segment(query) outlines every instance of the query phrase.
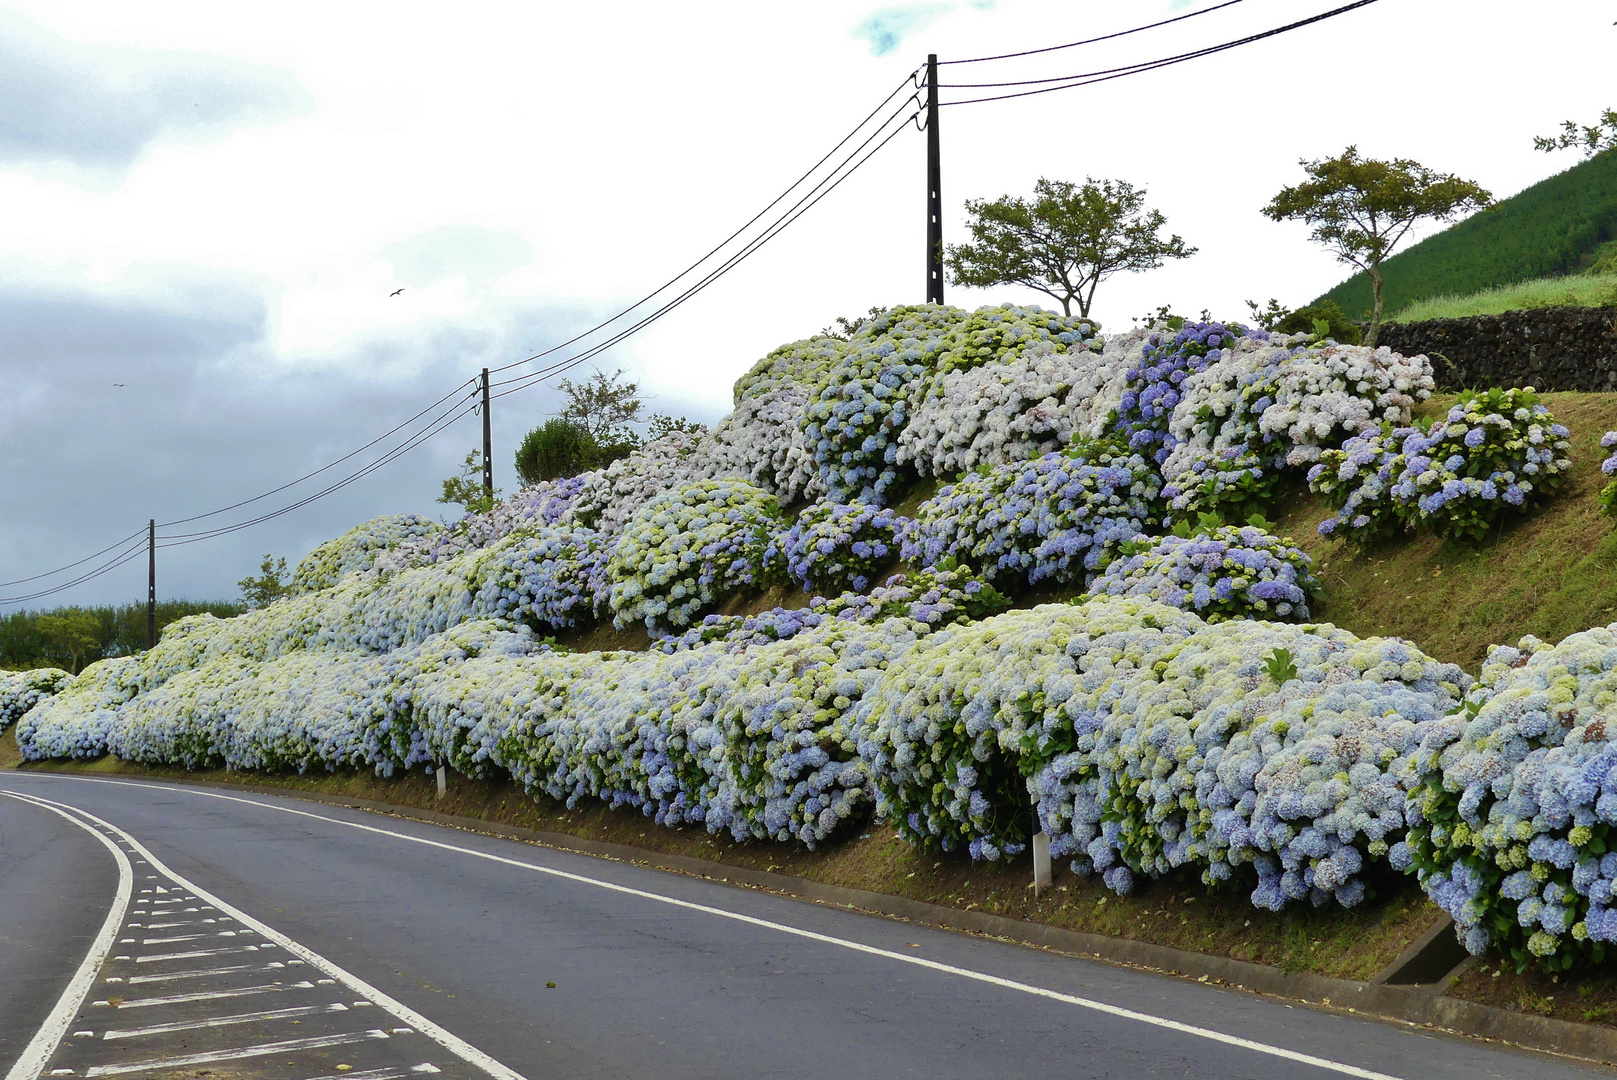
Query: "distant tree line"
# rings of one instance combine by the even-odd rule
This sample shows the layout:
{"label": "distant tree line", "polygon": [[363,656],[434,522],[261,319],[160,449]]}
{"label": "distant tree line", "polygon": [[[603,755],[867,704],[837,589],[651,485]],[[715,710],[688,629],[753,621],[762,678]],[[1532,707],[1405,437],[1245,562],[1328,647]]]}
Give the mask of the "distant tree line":
{"label": "distant tree line", "polygon": [[[65,607],[42,611],[18,611],[0,617],[0,668],[19,670],[41,667],[59,667],[75,673],[97,660],[143,652],[147,642],[147,608],[143,602],[117,606]],[[157,621],[160,630],[183,617],[207,612],[223,618],[240,614],[247,608],[237,602],[161,601],[157,606]]]}

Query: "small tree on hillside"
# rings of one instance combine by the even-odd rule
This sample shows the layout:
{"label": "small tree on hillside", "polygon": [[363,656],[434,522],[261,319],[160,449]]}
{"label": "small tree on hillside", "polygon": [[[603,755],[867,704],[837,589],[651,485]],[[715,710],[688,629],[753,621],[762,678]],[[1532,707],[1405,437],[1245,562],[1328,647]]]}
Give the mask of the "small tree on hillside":
{"label": "small tree on hillside", "polygon": [[572,420],[556,417],[529,432],[517,451],[515,465],[523,484],[574,476],[595,467],[601,452],[598,443],[581,425]]}
{"label": "small tree on hillside", "polygon": [[1594,126],[1582,126],[1570,120],[1562,122],[1563,132],[1557,137],[1534,137],[1534,148],[1540,151],[1551,152],[1562,149],[1577,148],[1583,151],[1585,158],[1592,158],[1600,154],[1617,149],[1617,110],[1607,108]]}
{"label": "small tree on hillside", "polygon": [[483,472],[481,451],[473,449],[463,460],[459,474],[442,482],[442,493],[436,501],[443,504],[462,506],[467,513],[487,513],[492,509],[501,492],[496,488],[491,494],[485,491],[482,481]]}
{"label": "small tree on hillside", "polygon": [[558,385],[568,399],[559,417],[574,422],[599,445],[605,463],[625,455],[639,445],[640,438],[631,425],[642,422],[643,402],[636,383],[624,381],[625,372],[620,368],[609,375],[597,370],[581,383],[563,379]]}
{"label": "small tree on hillside", "polygon": [[1081,317],[1089,317],[1098,283],[1117,273],[1156,269],[1169,259],[1183,259],[1197,252],[1176,235],[1158,235],[1166,223],[1163,213],[1145,206],[1146,191],[1123,181],[1087,179],[1083,185],[1040,178],[1031,201],[1008,195],[993,201],[967,200],[966,207],[972,242],[947,248],[947,263],[953,284],[974,287],[1014,284],[1030,287],[1059,301],[1069,317],[1075,300]]}
{"label": "small tree on hillside", "polygon": [[1310,178],[1304,184],[1283,188],[1261,212],[1275,221],[1301,220],[1314,227],[1310,238],[1330,248],[1339,260],[1363,269],[1370,278],[1374,300],[1371,322],[1364,344],[1374,348],[1385,313],[1381,264],[1417,221],[1428,218],[1444,221],[1489,205],[1492,195],[1473,182],[1437,172],[1408,159],[1385,161],[1362,158],[1352,145],[1336,158],[1300,162]]}
{"label": "small tree on hillside", "polygon": [[238,582],[242,603],[250,608],[263,608],[290,592],[287,563],[284,557],[277,559],[267,553],[263,556],[258,577],[248,576]]}

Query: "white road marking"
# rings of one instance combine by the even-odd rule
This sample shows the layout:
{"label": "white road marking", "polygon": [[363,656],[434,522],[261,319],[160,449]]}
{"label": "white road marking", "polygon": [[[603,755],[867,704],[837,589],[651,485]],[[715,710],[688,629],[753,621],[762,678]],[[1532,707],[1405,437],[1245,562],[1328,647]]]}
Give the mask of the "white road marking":
{"label": "white road marking", "polygon": [[[282,947],[300,959],[289,963],[305,962],[314,964],[342,981],[352,990],[369,998],[415,1029],[465,1061],[501,1080],[526,1080],[520,1074],[369,983],[189,881],[169,868],[129,833],[85,810],[28,795],[29,800],[69,810],[117,835],[135,852],[144,857],[153,867],[268,940],[264,946],[247,946],[215,952],[250,951],[260,948]],[[190,1059],[174,1059],[164,1063],[166,1068],[193,1063]],[[387,1038],[386,1033],[378,1030],[375,1036]],[[126,1071],[137,1071],[148,1066],[143,1065]],[[92,1069],[87,1075],[103,1075]],[[221,1059],[198,1057],[197,1061]]]}
{"label": "white road marking", "polygon": [[169,944],[197,940],[206,936],[206,934],[190,934],[164,938],[146,938],[141,941],[141,945]]}
{"label": "white road marking", "polygon": [[388,1034],[378,1029],[364,1032],[305,1038],[188,1055],[93,1067],[87,1069],[85,1075],[91,1077],[172,1069],[198,1064],[245,1059],[355,1043],[370,1039],[386,1039]]}
{"label": "white road marking", "polygon": [[[195,920],[184,920],[175,922],[155,923],[148,924],[142,928],[150,930],[174,928],[193,925]],[[134,923],[130,923],[130,927],[140,927],[142,924]],[[208,922],[213,920],[202,920]]]}
{"label": "white road marking", "polygon": [[409,1069],[398,1067],[390,1067],[361,1071],[333,1074],[326,1076],[312,1078],[308,1080],[400,1080],[419,1068],[419,1066]]}
{"label": "white road marking", "polygon": [[[785,934],[1056,1001],[1108,1015],[1365,1080],[1402,1080],[1387,1074],[1151,1014],[886,949],[603,880],[453,844],[283,806],[195,788],[172,788],[162,785],[73,777],[75,781],[131,787],[219,799],[320,821],[446,851],[450,851],[692,911],[696,911]],[[158,868],[167,869],[127,834],[83,810],[77,812],[117,833]]]}
{"label": "white road marking", "polygon": [[260,951],[258,946],[248,945],[206,950],[195,950],[173,953],[146,955],[135,958],[135,963],[145,963],[179,959],[185,959]]}
{"label": "white road marking", "polygon": [[[158,974],[133,976],[128,979],[129,985],[137,984],[170,981],[258,970],[267,970],[280,965],[265,965],[243,964],[215,968]],[[122,980],[107,979],[108,982]]]}
{"label": "white road marking", "polygon": [[326,1005],[296,1007],[274,1010],[269,1010],[187,1021],[170,1022],[137,1029],[109,1029],[103,1036],[103,1040],[142,1037],[150,1035],[251,1023],[268,1020],[287,1019],[324,1013],[348,1011],[340,1002]]}
{"label": "white road marking", "polygon": [[[306,980],[288,985],[278,984],[265,984],[222,991],[170,995],[122,1001],[115,1007],[120,1010],[125,1009],[167,1005],[209,1000],[216,1000],[278,992],[294,989],[313,989],[315,984]],[[97,1001],[94,1005],[107,1005],[106,1001]]]}
{"label": "white road marking", "polygon": [[10,792],[3,792],[19,800],[53,812],[94,836],[113,856],[118,869],[119,878],[113,902],[100,930],[80,965],[54,1007],[7,1074],[6,1080],[36,1080],[81,1007],[94,981],[94,977],[112,948],[119,926],[123,923],[133,887],[133,870],[127,857],[107,836],[60,809]]}

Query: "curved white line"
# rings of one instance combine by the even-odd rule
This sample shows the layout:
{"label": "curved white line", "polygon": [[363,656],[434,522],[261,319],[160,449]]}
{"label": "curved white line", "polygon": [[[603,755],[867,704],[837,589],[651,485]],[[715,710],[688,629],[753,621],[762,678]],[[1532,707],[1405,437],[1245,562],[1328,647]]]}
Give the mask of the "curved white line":
{"label": "curved white line", "polygon": [[7,791],[3,793],[20,801],[57,814],[95,837],[111,852],[118,867],[119,879],[116,895],[101,929],[74,975],[53,1009],[7,1074],[6,1080],[37,1080],[69,1026],[77,1015],[103,961],[110,951],[124,918],[132,891],[133,874],[131,864],[123,852],[104,835],[61,809],[38,799]]}
{"label": "curved white line", "polygon": [[[522,1075],[360,978],[230,904],[170,869],[148,849],[128,833],[85,810],[63,803],[55,803],[38,796],[28,796],[29,800],[73,811],[115,833],[146,859],[153,868],[208,902],[306,962],[322,968],[462,1059],[500,1080],[526,1080]],[[25,1080],[8,1076],[7,1080]]]}
{"label": "curved white line", "polygon": [[[1109,1015],[1366,1080],[1402,1080],[1395,1076],[1165,1018],[976,971],[900,953],[743,914],[477,850],[286,807],[194,788],[124,782],[81,777],[68,777],[77,780],[205,796],[309,818],[491,861],[723,918],[1032,995],[1061,1002]],[[81,809],[85,816],[100,821]]]}

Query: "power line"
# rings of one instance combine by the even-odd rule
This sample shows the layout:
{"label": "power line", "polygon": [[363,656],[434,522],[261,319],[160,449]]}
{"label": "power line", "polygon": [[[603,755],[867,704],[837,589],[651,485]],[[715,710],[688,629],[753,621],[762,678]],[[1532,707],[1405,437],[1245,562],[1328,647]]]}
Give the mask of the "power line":
{"label": "power line", "polygon": [[956,60],[939,60],[939,66],[948,65],[976,63],[1023,57],[1068,49],[1116,39],[1204,15],[1233,5],[1243,0],[1226,0],[1214,6],[1130,29],[1065,44],[1005,54]]}
{"label": "power line", "polygon": [[[491,370],[505,371],[573,345],[640,308],[697,269],[756,224],[806,182],[854,138],[908,86],[915,87],[915,72],[911,72],[870,112],[810,168],[742,226],[669,281],[604,322],[536,355]],[[455,411],[466,398],[406,437],[401,443],[343,480],[276,510],[244,521],[192,533],[166,535],[158,546],[178,546],[228,534],[275,518],[338,491],[441,433],[471,410]],[[469,379],[407,419],[350,452],[292,480],[251,497],[209,511],[160,523],[160,527],[169,528],[218,516],[279,494],[345,463],[414,424],[472,383]],[[572,368],[656,320],[729,270],[759,246],[756,239],[737,257],[728,258],[717,273],[706,276],[696,290],[688,290],[674,303],[582,354],[521,378],[521,388]],[[138,555],[138,548],[134,553],[59,585],[14,598],[0,600],[0,604],[23,602],[55,593],[100,576]],[[0,584],[1,588],[50,578],[92,561],[139,535],[139,531],[89,556],[36,575]],[[766,228],[765,240],[779,233],[780,221]],[[877,134],[892,120],[893,113],[878,126]],[[834,177],[846,164],[846,160],[830,173]],[[809,191],[816,192],[827,182],[823,180]]]}
{"label": "power line", "polygon": [[1056,83],[1061,85],[1045,85],[1033,90],[941,103],[950,106],[991,102],[1030,96],[1099,83],[1165,67],[1226,51],[1305,27],[1369,5],[1378,0],[1356,0],[1350,3],[1323,13],[1279,27],[1221,44],[1168,57],[1119,68],[1046,79],[999,83],[953,84],[952,89],[988,88]]}
{"label": "power line", "polygon": [[779,195],[738,229],[681,272],[636,302],[605,321],[565,341],[519,361],[490,369],[491,374],[511,369],[569,347],[616,322],[656,297],[690,274],[751,227],[805,182],[869,123],[871,119],[904,90],[906,85],[915,86],[916,69],[904,77],[900,84],[819,160]]}
{"label": "power line", "polygon": [[82,574],[70,581],[28,594],[0,598],[0,605],[6,605],[31,602],[95,579],[118,568],[141,555],[146,550],[146,541],[142,539],[99,566]]}
{"label": "power line", "polygon": [[467,404],[475,399],[476,391],[460,399],[423,428],[360,469],[323,489],[287,505],[247,520],[194,533],[160,535],[158,547],[174,547],[195,543],[225,535],[268,521],[302,507],[344,488],[393,461],[439,434],[476,407]]}
{"label": "power line", "polygon": [[393,428],[351,452],[304,475],[261,494],[212,511],[166,522],[160,523],[159,527],[165,528],[213,517],[264,499],[321,474],[354,457],[406,427],[469,385],[474,380],[468,380]]}
{"label": "power line", "polygon": [[46,578],[81,565],[94,559],[138,536],[141,530],[134,532],[97,552],[71,563],[47,572],[5,582],[0,582],[0,588],[5,588]]}
{"label": "power line", "polygon": [[555,363],[543,372],[524,375],[495,384],[510,387],[493,397],[503,397],[577,366],[672,311],[705,289],[757,251],[833,191],[908,126],[918,113],[907,116],[861,158],[850,166],[849,162],[869,145],[902,110],[896,111],[828,176],[749,244],[675,299],[614,336],[566,360]]}

